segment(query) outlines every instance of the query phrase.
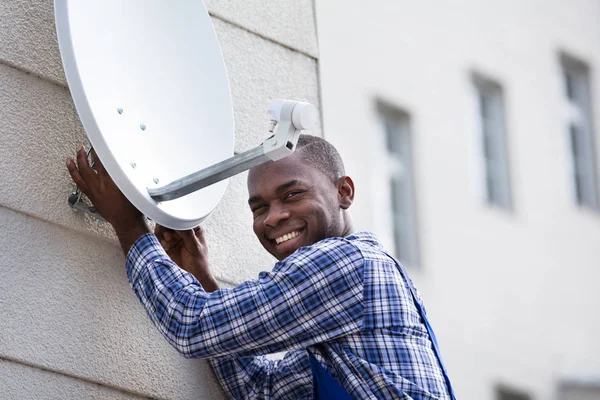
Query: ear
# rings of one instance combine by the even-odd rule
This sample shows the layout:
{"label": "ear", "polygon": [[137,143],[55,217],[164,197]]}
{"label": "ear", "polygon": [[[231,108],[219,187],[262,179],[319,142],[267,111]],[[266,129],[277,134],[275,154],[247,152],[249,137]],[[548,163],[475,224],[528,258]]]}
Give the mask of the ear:
{"label": "ear", "polygon": [[338,200],[341,208],[345,210],[349,208],[352,205],[355,193],[354,184],[352,180],[349,176],[344,176],[339,178],[337,187],[338,189]]}

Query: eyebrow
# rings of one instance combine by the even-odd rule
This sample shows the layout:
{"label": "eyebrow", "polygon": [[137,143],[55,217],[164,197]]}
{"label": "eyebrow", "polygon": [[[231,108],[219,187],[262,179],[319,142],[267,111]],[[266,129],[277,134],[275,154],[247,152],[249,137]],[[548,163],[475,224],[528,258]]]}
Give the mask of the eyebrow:
{"label": "eyebrow", "polygon": [[[276,191],[277,195],[300,182],[297,180],[292,180],[285,183],[284,183],[277,187]],[[258,202],[262,200],[262,196],[256,195],[249,198],[248,201],[249,204]]]}

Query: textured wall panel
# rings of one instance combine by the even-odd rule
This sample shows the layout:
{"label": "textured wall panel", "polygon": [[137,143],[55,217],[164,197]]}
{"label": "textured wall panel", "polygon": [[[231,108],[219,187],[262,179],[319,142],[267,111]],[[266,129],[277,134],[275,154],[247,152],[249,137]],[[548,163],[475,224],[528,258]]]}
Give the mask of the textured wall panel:
{"label": "textured wall panel", "polygon": [[0,360],[0,397],[4,399],[19,400],[43,399],[48,400],[137,400],[147,398],[87,382],[70,377],[8,361]]}
{"label": "textured wall panel", "polygon": [[[15,0],[2,0],[0,4],[0,60],[4,61],[59,83],[66,85],[58,48],[54,19],[53,1],[47,0],[39,1],[35,3]],[[211,0],[206,3],[211,13],[245,29],[316,57],[317,53],[317,45],[312,0],[291,1],[287,0],[279,2],[262,0],[252,0],[250,4],[239,0],[223,2]],[[214,23],[220,23],[215,19]]]}
{"label": "textured wall panel", "polygon": [[[319,86],[316,60],[260,38],[248,32],[218,20],[214,20],[215,25],[223,51],[229,75],[234,105],[234,112],[237,135],[236,140],[236,150],[243,151],[255,146],[270,135],[268,131],[269,124],[267,110],[271,100],[275,98],[306,99],[319,109]],[[315,135],[321,135],[319,127],[309,132]]]}
{"label": "textured wall panel", "polygon": [[73,106],[69,92],[64,88],[0,63],[0,113],[2,122],[0,126],[0,192],[0,204],[51,221],[70,226],[82,230],[91,230],[108,236],[111,232],[104,226],[93,223],[90,218],[82,218],[71,211],[67,204],[67,198],[73,186],[65,166],[66,157],[73,154],[77,144],[86,138]]}
{"label": "textured wall panel", "polygon": [[201,360],[187,360],[177,353],[163,338],[151,323],[127,282],[123,257],[119,248],[115,244],[92,240],[87,236],[0,207],[0,225],[8,234],[0,243],[0,351],[0,356],[25,362],[129,391],[159,398],[220,398],[221,393],[208,364]]}
{"label": "textured wall panel", "polygon": [[309,54],[314,57],[318,55],[314,13],[312,0],[285,0],[281,1],[267,0],[230,0],[226,1],[212,0],[205,0],[210,13],[215,16],[221,17],[246,29],[284,44],[292,48]]}
{"label": "textured wall panel", "polygon": [[33,2],[14,0],[1,0],[0,5],[0,61],[4,61],[59,83],[66,84],[59,53],[54,22],[53,0],[46,0]]}

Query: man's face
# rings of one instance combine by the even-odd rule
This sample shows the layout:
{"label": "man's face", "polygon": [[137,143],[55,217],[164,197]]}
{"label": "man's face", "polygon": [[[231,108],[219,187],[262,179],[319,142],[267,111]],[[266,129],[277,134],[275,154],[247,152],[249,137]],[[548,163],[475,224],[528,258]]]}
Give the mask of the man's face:
{"label": "man's face", "polygon": [[298,154],[301,150],[294,154],[281,160],[264,164],[251,170],[248,177],[249,203],[254,219],[253,228],[256,235],[265,249],[280,261],[301,247],[311,245],[325,238],[346,235],[337,185],[332,182],[330,178],[316,169],[306,164]]}

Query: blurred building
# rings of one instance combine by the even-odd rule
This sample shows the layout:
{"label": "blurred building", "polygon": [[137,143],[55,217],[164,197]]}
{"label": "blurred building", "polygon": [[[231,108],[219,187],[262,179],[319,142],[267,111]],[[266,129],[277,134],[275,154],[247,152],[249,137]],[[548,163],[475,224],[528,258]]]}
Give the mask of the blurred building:
{"label": "blurred building", "polygon": [[395,1],[317,0],[316,9],[320,57],[319,63],[324,134],[339,148],[356,183],[355,224],[360,229],[374,230],[403,262],[420,289],[431,317],[459,400],[563,400],[600,399],[600,291],[600,212],[598,194],[598,164],[600,120],[600,2],[587,0],[561,1]]}

